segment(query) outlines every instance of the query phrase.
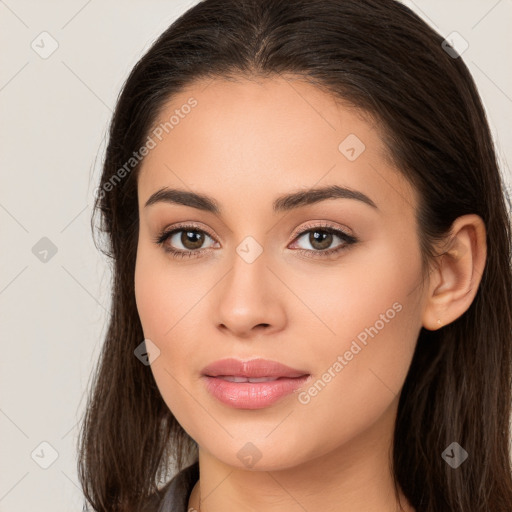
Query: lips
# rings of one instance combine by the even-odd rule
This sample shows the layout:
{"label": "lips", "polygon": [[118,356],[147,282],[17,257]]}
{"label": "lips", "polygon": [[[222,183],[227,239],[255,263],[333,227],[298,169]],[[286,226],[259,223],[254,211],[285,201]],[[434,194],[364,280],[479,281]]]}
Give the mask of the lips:
{"label": "lips", "polygon": [[[275,380],[279,378],[294,378],[308,375],[308,372],[301,370],[292,368],[275,361],[263,359],[255,359],[247,361],[243,361],[232,358],[217,361],[207,366],[202,370],[202,374],[211,377],[225,377],[242,378],[245,380],[235,380],[232,382],[247,382],[247,379],[260,379]],[[248,380],[251,382],[263,382],[263,380]]]}
{"label": "lips", "polygon": [[259,409],[267,407],[295,391],[312,377],[304,370],[295,369],[274,361],[262,359],[254,359],[246,362],[235,359],[224,359],[213,363],[205,367],[202,371],[202,376],[207,390],[212,396],[225,405],[240,409]]}

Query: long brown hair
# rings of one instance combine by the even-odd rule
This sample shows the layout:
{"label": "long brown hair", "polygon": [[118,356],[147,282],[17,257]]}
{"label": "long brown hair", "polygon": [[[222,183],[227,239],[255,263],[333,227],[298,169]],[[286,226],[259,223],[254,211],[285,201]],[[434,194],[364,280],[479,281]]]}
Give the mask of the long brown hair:
{"label": "long brown hair", "polygon": [[[487,262],[476,297],[467,311],[457,320],[436,331],[421,330],[410,369],[400,395],[392,456],[394,479],[417,512],[506,512],[512,510],[512,485],[510,451],[512,303],[511,232],[508,207],[486,116],[473,80],[461,57],[447,52],[442,37],[403,4],[393,0],[203,0],[177,19],[156,41],[135,66],[124,85],[114,113],[93,216],[101,213],[100,231],[106,235],[107,247],[99,247],[113,263],[112,303],[108,327],[82,427],[79,442],[79,475],[86,498],[95,511],[136,511],[166,476],[171,461],[180,469],[197,459],[197,446],[177,422],[160,395],[149,367],[142,364],[133,353],[144,338],[134,297],[134,273],[138,236],[137,163],[126,166],[135,151],[142,147],[161,109],[174,95],[199,78],[235,76],[270,77],[290,73],[306,79],[376,119],[382,127],[384,140],[395,165],[417,189],[420,199],[417,215],[422,253],[427,265],[435,260],[434,244],[445,236],[456,218],[473,212],[483,218],[487,231]],[[469,454],[469,458],[455,470],[440,455],[453,442],[458,442]]]}

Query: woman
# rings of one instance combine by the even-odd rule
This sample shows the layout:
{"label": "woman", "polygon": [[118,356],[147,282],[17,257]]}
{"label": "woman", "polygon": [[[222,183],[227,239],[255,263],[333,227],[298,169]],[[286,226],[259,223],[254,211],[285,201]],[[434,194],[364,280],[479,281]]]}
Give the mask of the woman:
{"label": "woman", "polygon": [[189,10],[166,30],[134,68],[119,95],[96,202],[114,268],[111,318],[81,434],[79,468],[83,490],[94,511],[136,511],[305,510],[453,512],[508,511],[512,505],[512,484],[509,449],[512,308],[511,234],[502,182],[484,110],[470,74],[457,51],[406,7],[392,0],[204,0]]}

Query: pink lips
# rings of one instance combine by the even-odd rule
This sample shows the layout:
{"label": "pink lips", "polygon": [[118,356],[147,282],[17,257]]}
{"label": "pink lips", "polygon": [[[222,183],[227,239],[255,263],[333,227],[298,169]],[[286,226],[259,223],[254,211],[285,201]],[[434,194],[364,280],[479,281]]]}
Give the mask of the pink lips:
{"label": "pink lips", "polygon": [[246,362],[236,359],[230,358],[217,361],[205,367],[201,372],[205,381],[207,390],[216,398],[223,403],[236,408],[249,409],[257,409],[267,407],[282,397],[291,393],[304,384],[310,376],[307,372],[295,369],[274,361],[262,359],[254,359]]}

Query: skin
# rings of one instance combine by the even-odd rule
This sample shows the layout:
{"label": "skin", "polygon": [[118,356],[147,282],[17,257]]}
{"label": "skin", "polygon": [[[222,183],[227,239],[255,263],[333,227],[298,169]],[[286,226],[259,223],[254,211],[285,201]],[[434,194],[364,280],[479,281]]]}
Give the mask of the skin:
{"label": "skin", "polygon": [[[144,333],[161,351],[150,367],[163,399],[182,426],[199,445],[200,482],[194,487],[188,506],[197,509],[200,490],[203,511],[312,511],[389,512],[401,509],[393,492],[389,455],[399,395],[408,371],[420,328],[436,329],[455,320],[468,309],[476,293],[486,259],[485,226],[478,215],[462,216],[454,222],[447,254],[439,258],[422,285],[420,252],[415,214],[418,198],[415,191],[388,159],[376,125],[316,87],[296,78],[281,76],[277,78],[198,81],[168,102],[156,124],[166,120],[192,96],[199,102],[145,157],[138,180],[140,225],[135,276],[136,301]],[[372,326],[397,302],[402,308],[306,405],[293,392],[267,408],[255,410],[235,409],[221,403],[208,393],[199,375],[205,365],[225,357],[273,359],[311,374],[315,383],[364,330]],[[271,203],[282,194],[333,184],[363,192],[377,205],[377,209],[355,199],[330,199],[275,214]],[[182,222],[191,222],[215,236],[204,235],[203,252],[193,258],[175,259],[153,240],[161,231]],[[161,202],[145,207],[147,199],[163,186],[211,195],[223,209],[220,216],[183,205]],[[302,232],[318,221],[351,233],[359,240],[335,255],[321,256],[322,247]],[[365,144],[365,150],[352,162],[337,147],[351,133]],[[250,264],[235,250],[248,235],[255,239],[264,252]],[[236,455],[250,441],[262,456],[252,468],[245,465]],[[180,233],[164,243],[185,251],[194,247],[181,244]],[[343,240],[334,235],[328,249],[343,246]],[[402,510],[414,510],[400,492]]]}

